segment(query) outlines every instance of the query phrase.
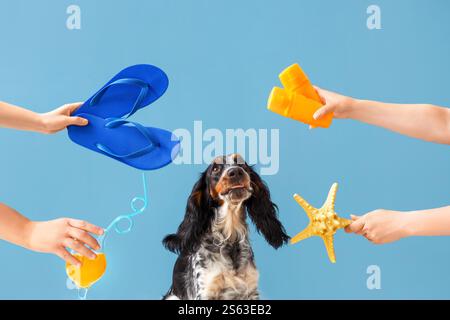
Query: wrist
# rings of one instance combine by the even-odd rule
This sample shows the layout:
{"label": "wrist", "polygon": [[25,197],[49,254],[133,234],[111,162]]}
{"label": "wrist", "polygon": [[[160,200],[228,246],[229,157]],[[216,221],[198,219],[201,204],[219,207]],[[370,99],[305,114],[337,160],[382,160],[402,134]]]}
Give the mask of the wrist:
{"label": "wrist", "polygon": [[29,220],[25,223],[25,224],[23,228],[23,233],[21,239],[21,246],[25,247],[25,248],[30,250],[34,250],[34,244],[33,246],[32,236],[36,223],[36,222]]}
{"label": "wrist", "polygon": [[416,213],[414,212],[404,212],[403,215],[403,226],[402,228],[405,235],[405,237],[417,236],[419,233],[418,227],[420,227],[420,223],[417,223],[418,217]]}
{"label": "wrist", "polygon": [[345,118],[354,119],[356,115],[356,112],[359,107],[361,103],[362,102],[358,99],[350,97],[346,97],[344,101],[343,102],[343,109],[346,110],[345,114]]}
{"label": "wrist", "polygon": [[34,126],[33,131],[40,133],[45,133],[46,131],[47,125],[44,115],[37,112],[34,121]]}

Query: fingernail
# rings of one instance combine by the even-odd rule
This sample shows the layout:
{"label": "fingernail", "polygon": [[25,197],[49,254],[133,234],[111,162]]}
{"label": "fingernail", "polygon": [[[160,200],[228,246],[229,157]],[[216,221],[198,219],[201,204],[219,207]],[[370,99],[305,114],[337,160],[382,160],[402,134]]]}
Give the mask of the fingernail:
{"label": "fingernail", "polygon": [[319,112],[315,112],[317,113],[314,113],[313,117],[316,121],[319,117],[320,113]]}
{"label": "fingernail", "polygon": [[89,124],[88,123],[88,120],[86,119],[82,119],[82,123],[85,125]]}

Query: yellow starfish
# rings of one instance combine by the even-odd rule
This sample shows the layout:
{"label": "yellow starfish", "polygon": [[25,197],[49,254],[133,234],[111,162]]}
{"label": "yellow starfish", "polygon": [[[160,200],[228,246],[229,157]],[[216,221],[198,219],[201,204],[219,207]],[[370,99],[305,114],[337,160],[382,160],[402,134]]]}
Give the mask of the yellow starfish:
{"label": "yellow starfish", "polygon": [[335,205],[335,201],[338,184],[334,183],[330,189],[328,196],[323,206],[319,209],[313,207],[305,200],[297,194],[294,194],[294,198],[300,206],[304,209],[310,220],[309,224],[306,228],[291,239],[291,245],[312,236],[320,236],[323,240],[327,250],[329,258],[332,263],[336,262],[333,239],[334,241],[334,235],[338,229],[348,226],[351,222],[350,220],[339,217],[334,210]]}

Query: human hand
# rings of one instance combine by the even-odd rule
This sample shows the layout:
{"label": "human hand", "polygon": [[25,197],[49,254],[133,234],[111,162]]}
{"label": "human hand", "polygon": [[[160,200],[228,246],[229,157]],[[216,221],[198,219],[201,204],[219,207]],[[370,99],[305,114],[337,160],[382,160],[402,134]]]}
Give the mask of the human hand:
{"label": "human hand", "polygon": [[80,117],[70,115],[77,110],[83,103],[69,103],[71,104],[66,104],[52,111],[45,113],[40,114],[39,116],[42,124],[40,132],[44,133],[49,134],[55,133],[64,129],[68,126],[73,125],[80,126],[84,126],[88,124],[88,120]]}
{"label": "human hand", "polygon": [[99,250],[101,245],[89,233],[100,235],[104,234],[104,230],[85,221],[74,219],[62,218],[54,220],[42,222],[34,222],[30,221],[26,229],[27,242],[27,247],[34,251],[46,253],[51,253],[56,255],[72,265],[80,266],[80,261],[76,259],[73,255],[68,252],[66,248],[69,248],[82,255],[91,259],[95,259],[96,255],[92,250]]}
{"label": "human hand", "polygon": [[314,86],[322,101],[324,105],[314,113],[313,118],[316,120],[322,118],[325,114],[333,113],[334,118],[348,118],[352,110],[353,106],[354,99],[334,92],[322,89],[316,86]]}
{"label": "human hand", "polygon": [[406,214],[408,213],[379,209],[368,213],[360,217],[351,215],[353,222],[344,229],[348,233],[354,233],[363,236],[374,244],[383,244],[396,241],[405,237],[410,236],[410,227],[409,229],[410,215]]}

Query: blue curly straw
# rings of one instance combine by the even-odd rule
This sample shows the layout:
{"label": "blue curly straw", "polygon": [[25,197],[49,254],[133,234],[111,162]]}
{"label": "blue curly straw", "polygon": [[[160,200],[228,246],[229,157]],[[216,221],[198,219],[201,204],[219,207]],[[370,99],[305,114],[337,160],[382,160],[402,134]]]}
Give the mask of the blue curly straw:
{"label": "blue curly straw", "polygon": [[[106,229],[104,229],[104,233],[99,239],[101,243],[101,247],[103,247],[103,243],[106,236],[113,228],[119,234],[125,234],[131,231],[134,225],[133,221],[133,217],[137,216],[145,211],[148,205],[147,185],[146,180],[145,171],[142,174],[142,180],[143,186],[144,196],[137,196],[132,199],[130,203],[131,208],[132,212],[128,214],[118,216],[112,221]],[[128,228],[124,229],[119,228],[119,223],[124,220],[128,220]],[[142,206],[139,208],[137,205],[138,202],[142,202]]]}
{"label": "blue curly straw", "polygon": [[[104,248],[104,243],[106,236],[113,228],[119,234],[125,234],[131,231],[134,225],[133,218],[138,215],[143,213],[146,209],[148,205],[148,197],[146,177],[145,172],[142,172],[142,179],[144,196],[137,196],[132,199],[130,203],[131,208],[132,212],[128,214],[121,215],[117,217],[110,223],[106,229],[104,229],[104,234],[98,238],[101,248]],[[88,288],[82,289],[78,287],[78,298],[81,300],[85,300],[87,295]],[[119,222],[124,220],[128,220],[128,228],[124,229],[119,228]],[[137,205],[138,201],[142,203],[142,205],[139,209]]]}

